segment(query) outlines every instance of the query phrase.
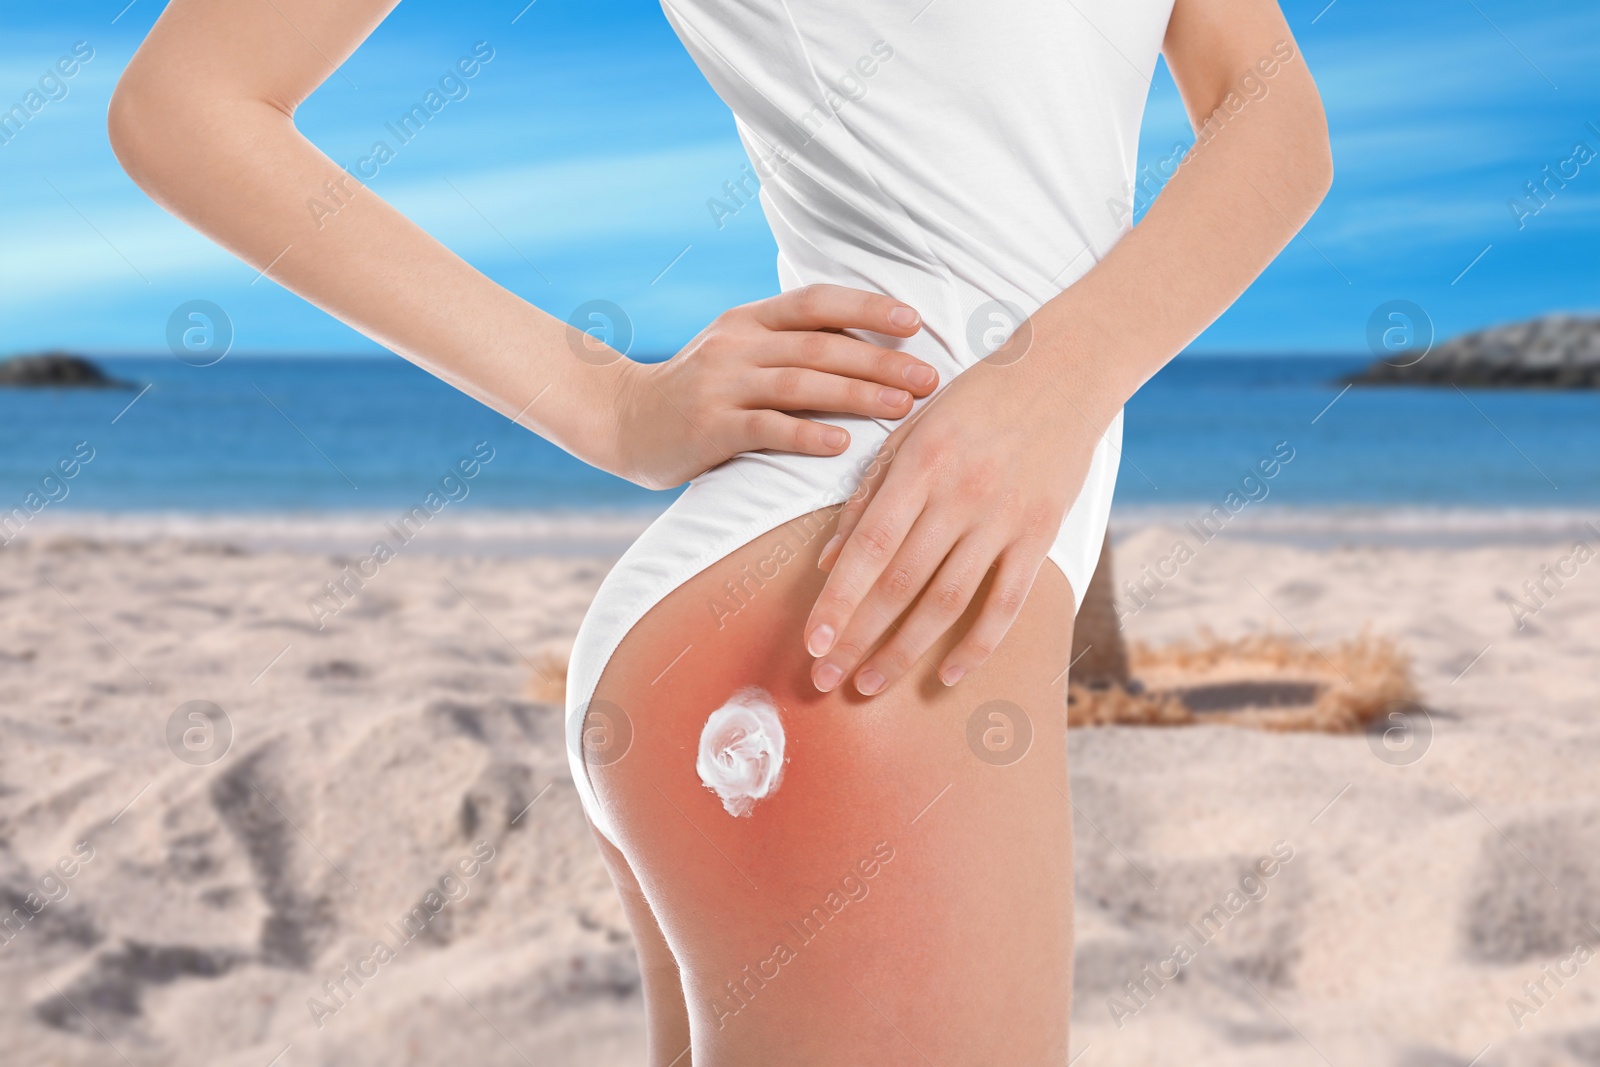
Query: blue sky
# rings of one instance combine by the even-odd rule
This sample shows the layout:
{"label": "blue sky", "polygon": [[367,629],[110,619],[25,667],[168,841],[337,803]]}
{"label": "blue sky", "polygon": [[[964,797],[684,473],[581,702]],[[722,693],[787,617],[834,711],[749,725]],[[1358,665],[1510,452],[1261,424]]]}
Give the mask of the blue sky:
{"label": "blue sky", "polygon": [[[718,230],[705,203],[745,162],[728,114],[684,53],[655,3],[635,0],[479,0],[438,5],[408,0],[300,111],[300,128],[340,163],[356,164],[392,119],[422,97],[449,65],[485,40],[496,52],[469,88],[369,183],[486,274],[562,318],[585,299],[606,298],[628,307],[638,333],[634,353],[673,351],[722,309],[776,291],[772,241],[757,211],[743,211]],[[1327,100],[1337,173],[1334,190],[1304,233],[1193,349],[1217,352],[1363,351],[1369,314],[1387,299],[1410,299],[1427,309],[1441,335],[1547,312],[1600,306],[1600,159],[1586,166],[1520,229],[1507,203],[1584,141],[1600,151],[1600,5],[1584,0],[1522,5],[1511,0],[1413,0],[1403,6],[1371,0],[1288,0],[1284,10]],[[181,302],[206,298],[228,309],[238,352],[360,352],[376,346],[197,237],[146,199],[119,170],[104,137],[104,111],[117,75],[162,7],[154,0],[53,0],[52,4],[0,6],[0,111],[11,107],[78,41],[88,41],[95,56],[0,153],[0,353],[56,346],[99,354],[163,351],[167,317]],[[1155,161],[1191,138],[1175,90],[1163,69],[1150,96],[1140,157]]]}

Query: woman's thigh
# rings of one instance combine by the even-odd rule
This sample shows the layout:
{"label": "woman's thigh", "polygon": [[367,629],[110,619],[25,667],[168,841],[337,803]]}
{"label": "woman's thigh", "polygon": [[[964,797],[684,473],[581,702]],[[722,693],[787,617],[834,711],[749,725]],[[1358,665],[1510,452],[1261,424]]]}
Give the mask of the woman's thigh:
{"label": "woman's thigh", "polygon": [[[873,698],[860,697],[848,684],[825,696],[812,687],[801,629],[824,578],[815,562],[835,520],[831,508],[763,535],[676,590],[631,631],[606,669],[591,706],[627,717],[632,739],[623,756],[590,761],[590,775],[616,836],[679,963],[691,1021],[696,1067],[742,1064],[1065,1064],[1071,975],[1072,876],[1064,685],[1071,640],[1072,593],[1058,569],[1047,562],[1011,633],[987,665],[950,689],[935,679],[940,647],[899,684]],[[746,815],[733,815],[695,769],[703,729],[711,713],[751,685],[766,691],[779,713],[786,755],[779,784]]]}

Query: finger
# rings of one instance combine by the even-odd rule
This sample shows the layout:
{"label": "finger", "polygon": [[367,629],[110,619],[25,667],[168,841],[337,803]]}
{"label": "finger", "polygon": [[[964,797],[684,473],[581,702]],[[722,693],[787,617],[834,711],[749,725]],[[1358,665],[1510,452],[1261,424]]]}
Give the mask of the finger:
{"label": "finger", "polygon": [[803,367],[896,388],[909,389],[914,395],[925,396],[938,385],[938,373],[932,366],[909,354],[869,343],[843,334],[815,331],[775,332],[753,357],[758,365],[769,367]]}
{"label": "finger", "polygon": [[768,409],[740,412],[735,417],[735,428],[724,445],[731,454],[768,449],[781,452],[820,456],[834,456],[844,451],[850,440],[848,432],[835,426],[799,418]]}
{"label": "finger", "polygon": [[964,614],[999,552],[1000,546],[969,535],[959,540],[921,592],[914,608],[877,651],[871,654],[856,675],[856,687],[867,696],[885,690],[906,674]]}
{"label": "finger", "polygon": [[[814,675],[835,666],[847,677],[853,674],[887,635],[898,629],[899,623],[945,561],[959,536],[946,522],[935,518],[935,512],[924,510],[897,552],[847,622],[833,648],[813,669]],[[880,671],[856,674],[855,687],[864,695],[871,696],[885,688],[888,679]],[[914,657],[899,666],[901,674],[915,661]]]}
{"label": "finger", "polygon": [[[920,484],[903,478],[909,484],[898,492],[892,480],[885,483],[885,491],[877,494],[851,537],[847,539],[803,630],[808,651],[816,658],[828,655],[878,578],[897,552],[922,510],[926,497]],[[812,678],[820,691],[830,691],[846,673],[835,661],[813,664]],[[857,657],[865,652],[864,648],[855,651]]]}
{"label": "finger", "polygon": [[829,284],[814,284],[787,291],[749,306],[757,321],[769,329],[779,331],[839,329],[855,328],[897,336],[910,336],[920,329],[922,319],[914,309],[886,295]]}
{"label": "finger", "polygon": [[911,413],[913,396],[906,390],[796,367],[763,371],[751,376],[743,400],[746,406],[769,408],[780,411],[818,411],[848,413],[878,418],[899,419]]}
{"label": "finger", "polygon": [[1016,619],[1044,560],[1044,551],[1015,544],[1001,555],[993,582],[985,595],[980,613],[968,631],[945,658],[939,669],[940,680],[947,686],[953,686],[964,676],[978,669],[989,659]]}
{"label": "finger", "polygon": [[888,438],[862,475],[861,481],[844,504],[835,526],[835,533],[819,554],[818,568],[827,571],[831,571],[845,542],[857,527],[868,506],[885,479],[899,443],[899,431]]}

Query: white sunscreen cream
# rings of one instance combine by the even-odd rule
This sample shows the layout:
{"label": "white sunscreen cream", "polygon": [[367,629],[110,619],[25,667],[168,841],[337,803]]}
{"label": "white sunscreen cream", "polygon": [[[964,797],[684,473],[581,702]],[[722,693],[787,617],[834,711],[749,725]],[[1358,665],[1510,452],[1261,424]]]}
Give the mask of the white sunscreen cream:
{"label": "white sunscreen cream", "polygon": [[759,687],[749,687],[738,692],[709,716],[701,735],[695,768],[706,787],[716,793],[731,816],[750,816],[756,804],[776,791],[783,773],[785,738],[778,711],[769,694]]}

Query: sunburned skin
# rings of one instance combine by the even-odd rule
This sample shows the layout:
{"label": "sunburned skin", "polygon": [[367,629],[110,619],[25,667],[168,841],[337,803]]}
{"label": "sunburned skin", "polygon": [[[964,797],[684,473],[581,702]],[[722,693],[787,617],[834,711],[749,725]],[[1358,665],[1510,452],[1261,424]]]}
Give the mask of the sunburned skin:
{"label": "sunburned skin", "polygon": [[[1072,592],[1054,564],[1047,564],[995,658],[952,688],[941,684],[934,670],[975,611],[888,692],[868,699],[849,687],[821,694],[812,683],[802,628],[827,576],[815,564],[834,527],[829,510],[769,530],[685,582],[635,625],[609,662],[593,696],[631,724],[631,742],[622,758],[590,761],[587,767],[631,885],[647,990],[680,987],[677,1031],[659,1036],[655,1067],[686,1067],[691,1019],[696,1067],[759,1064],[763,1067],[905,1067],[1066,1064],[1070,1013],[1072,868],[1064,676],[1071,649]],[[1026,709],[1032,739],[1015,763],[996,764],[989,744],[971,741],[973,715],[988,730],[987,704],[998,699]],[[658,996],[650,1010],[663,1028],[670,1016]]]}
{"label": "sunburned skin", "polygon": [[700,736],[696,770],[705,786],[718,796],[727,812],[734,817],[750,817],[757,803],[777,790],[783,774],[785,738],[779,712],[770,695],[762,688],[753,686],[742,689],[709,716]]}

